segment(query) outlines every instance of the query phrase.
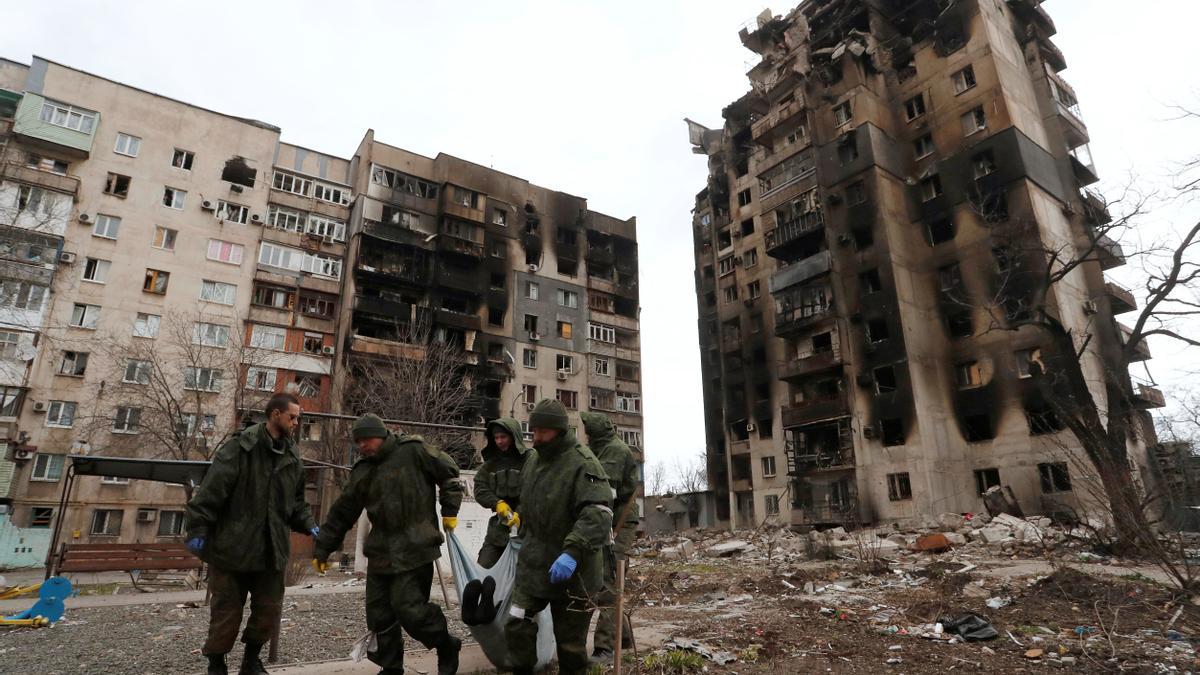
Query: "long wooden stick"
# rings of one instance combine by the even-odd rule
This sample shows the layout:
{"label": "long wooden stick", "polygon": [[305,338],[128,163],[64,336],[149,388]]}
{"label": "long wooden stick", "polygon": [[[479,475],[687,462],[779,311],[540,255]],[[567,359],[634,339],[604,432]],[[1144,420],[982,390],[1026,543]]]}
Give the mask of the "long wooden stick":
{"label": "long wooden stick", "polygon": [[446,605],[447,610],[450,610],[451,605],[446,587],[440,566],[440,559],[435,559],[435,568]]}
{"label": "long wooden stick", "polygon": [[617,588],[615,612],[616,616],[614,655],[614,675],[621,675],[622,665],[622,659],[623,603],[624,584],[625,576],[626,560],[619,558],[616,562],[616,578]]}

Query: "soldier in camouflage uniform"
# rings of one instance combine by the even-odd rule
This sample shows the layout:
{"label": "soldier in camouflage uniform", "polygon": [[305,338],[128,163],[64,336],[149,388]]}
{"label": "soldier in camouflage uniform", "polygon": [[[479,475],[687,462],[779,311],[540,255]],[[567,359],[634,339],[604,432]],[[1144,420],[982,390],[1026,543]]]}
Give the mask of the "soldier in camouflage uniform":
{"label": "soldier in camouflage uniform", "polygon": [[284,569],[290,554],[290,530],[315,535],[318,531],[305,498],[304,471],[292,434],[301,414],[297,398],[283,392],[272,397],[266,406],[267,422],[253,425],[233,436],[219,448],[203,480],[186,507],[187,547],[210,565],[209,587],[211,595],[209,633],[201,652],[209,659],[208,675],[226,675],[226,656],[236,639],[247,595],[250,599],[250,614],[242,638],[246,650],[238,673],[245,675],[267,673],[259,657],[263,644],[269,640],[279,620],[284,589]]}
{"label": "soldier in camouflage uniform", "polygon": [[341,547],[344,538],[365,508],[372,527],[363,546],[369,567],[365,594],[367,627],[376,634],[377,646],[367,657],[382,668],[381,674],[403,674],[404,643],[401,628],[427,648],[437,648],[439,675],[451,675],[457,671],[461,640],[449,634],[443,611],[429,600],[435,564],[444,538],[438,527],[435,488],[442,508],[442,527],[448,532],[454,529],[464,493],[456,463],[443,452],[425,443],[420,436],[392,434],[377,415],[365,414],[353,423],[352,435],[362,457],[355,463],[343,492],[331,509],[314,547],[314,567],[323,574],[329,554]]}
{"label": "soldier in camouflage uniform", "polygon": [[524,513],[521,534],[523,538],[510,610],[505,628],[510,657],[517,675],[532,673],[536,664],[537,614],[549,604],[552,613],[560,673],[567,675],[585,674],[589,667],[586,640],[596,595],[602,588],[602,547],[610,540],[612,517],[612,493],[602,466],[588,448],[577,441],[562,403],[545,399],[537,404],[530,417],[535,449],[522,470],[521,502]]}
{"label": "soldier in camouflage uniform", "polygon": [[501,418],[488,423],[486,427],[487,444],[481,453],[485,461],[477,471],[474,484],[475,501],[482,507],[493,510],[495,514],[489,520],[485,540],[478,557],[479,566],[490,569],[498,560],[507,546],[512,527],[519,527],[520,485],[521,471],[527,457],[528,449],[524,444],[519,423],[513,418]]}
{"label": "soldier in camouflage uniform", "polygon": [[[582,412],[581,416],[589,447],[598,458],[607,475],[614,495],[614,531],[611,560],[606,560],[604,567],[604,589],[598,599],[600,611],[595,632],[592,658],[593,662],[608,662],[613,655],[616,614],[615,560],[626,560],[627,553],[635,538],[639,520],[636,496],[640,478],[638,465],[629,446],[620,439],[610,418],[602,413]],[[632,647],[632,631],[628,622],[623,622],[622,631],[623,647]]]}

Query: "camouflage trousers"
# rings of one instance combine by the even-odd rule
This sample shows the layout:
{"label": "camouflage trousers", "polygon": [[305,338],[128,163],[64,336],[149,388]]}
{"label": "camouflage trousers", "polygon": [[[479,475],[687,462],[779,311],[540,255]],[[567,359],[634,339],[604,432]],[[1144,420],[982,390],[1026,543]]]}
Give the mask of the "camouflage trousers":
{"label": "camouflage trousers", "polygon": [[238,572],[228,571],[212,566],[209,575],[210,607],[210,619],[208,637],[201,651],[205,654],[225,654],[231,651],[241,624],[247,595],[250,599],[250,613],[242,637],[242,642],[261,644],[268,642],[280,618],[284,591],[284,570],[271,570],[248,572]]}
{"label": "camouflage trousers", "polygon": [[447,623],[441,607],[429,601],[435,564],[431,562],[416,568],[395,574],[368,574],[365,595],[367,628],[376,634],[377,649],[366,656],[382,668],[403,670],[404,642],[402,629],[427,648],[437,647],[450,638]]}
{"label": "camouflage trousers", "polygon": [[[616,591],[615,560],[627,560],[627,552],[635,540],[637,524],[626,523],[617,534],[613,544],[611,557],[606,551],[604,570],[604,587],[598,595],[597,603],[600,609],[594,636],[594,649],[613,651],[616,626]],[[628,646],[632,644],[632,631],[628,621],[622,621],[622,640],[624,645]]]}
{"label": "camouflage trousers", "polygon": [[549,604],[551,610],[558,660],[558,672],[562,675],[583,675],[589,671],[590,666],[586,649],[587,634],[594,608],[593,600],[588,598],[580,580],[576,575],[568,584],[567,588],[553,598],[537,598],[524,593],[519,589],[514,590],[505,629],[505,634],[514,673],[518,675],[533,673],[537,658],[537,641],[538,625],[534,617]]}

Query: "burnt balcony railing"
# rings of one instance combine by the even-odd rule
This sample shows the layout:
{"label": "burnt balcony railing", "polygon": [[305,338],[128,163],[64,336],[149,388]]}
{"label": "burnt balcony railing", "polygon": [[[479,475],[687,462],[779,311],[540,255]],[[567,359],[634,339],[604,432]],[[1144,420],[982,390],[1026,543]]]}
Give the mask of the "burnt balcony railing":
{"label": "burnt balcony railing", "polygon": [[801,379],[814,374],[841,367],[842,363],[841,356],[831,351],[827,351],[799,358],[796,358],[781,362],[778,367],[778,379],[787,381]]}
{"label": "burnt balcony railing", "polygon": [[784,428],[793,428],[823,420],[831,419],[848,414],[847,396],[845,392],[840,392],[836,394],[791,404],[782,408],[782,420]]}
{"label": "burnt balcony railing", "polygon": [[766,249],[768,255],[773,255],[790,244],[808,235],[819,232],[824,228],[823,211],[814,211],[808,213],[800,214],[779,223],[777,227],[767,231],[765,235]]}

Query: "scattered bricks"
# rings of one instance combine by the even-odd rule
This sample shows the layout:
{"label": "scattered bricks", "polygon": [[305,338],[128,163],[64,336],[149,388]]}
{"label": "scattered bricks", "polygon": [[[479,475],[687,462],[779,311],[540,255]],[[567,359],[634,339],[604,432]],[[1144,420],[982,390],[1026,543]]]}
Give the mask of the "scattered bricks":
{"label": "scattered bricks", "polygon": [[951,545],[944,534],[940,533],[935,533],[922,536],[917,539],[915,546],[917,551],[930,552],[942,552],[950,549]]}
{"label": "scattered bricks", "polygon": [[662,549],[660,555],[663,559],[670,560],[686,560],[692,558],[695,553],[695,548],[693,543],[689,540],[685,539],[675,546]]}

